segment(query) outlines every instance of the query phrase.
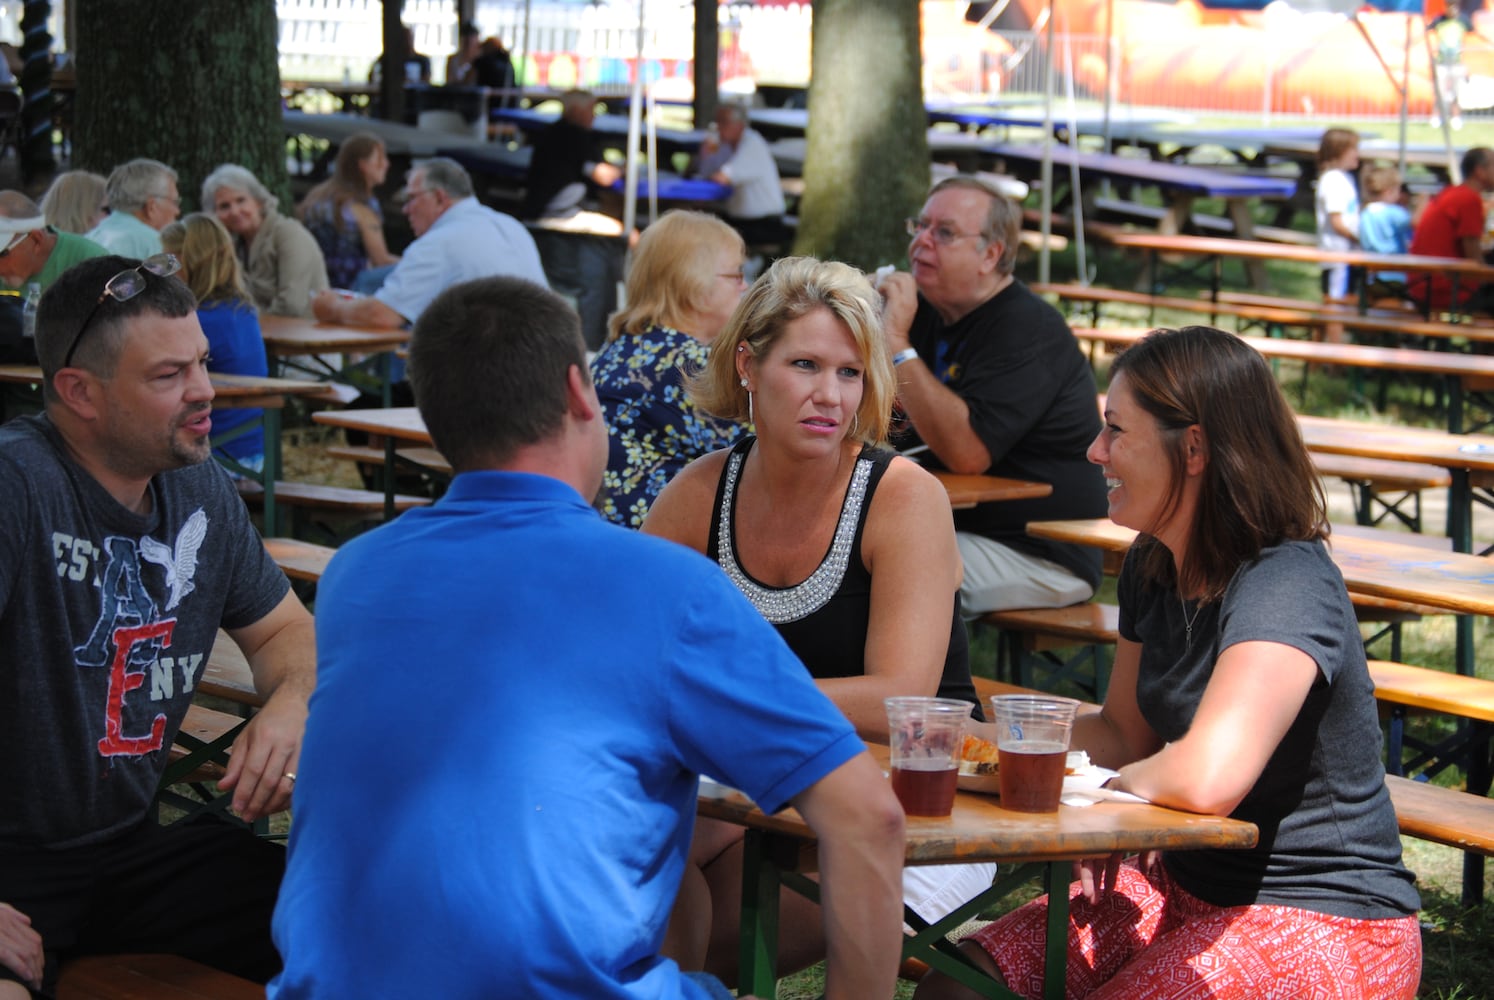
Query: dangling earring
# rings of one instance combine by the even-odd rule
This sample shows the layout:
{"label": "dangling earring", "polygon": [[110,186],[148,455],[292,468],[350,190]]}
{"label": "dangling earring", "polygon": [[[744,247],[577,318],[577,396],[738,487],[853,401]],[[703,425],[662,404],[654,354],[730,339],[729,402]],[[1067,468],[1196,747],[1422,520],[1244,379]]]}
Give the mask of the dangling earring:
{"label": "dangling earring", "polygon": [[[749,415],[749,424],[755,423],[753,408],[753,402],[752,393],[749,388],[747,396]],[[744,376],[739,383],[742,388],[747,388],[749,382]]]}
{"label": "dangling earring", "polygon": [[850,429],[850,437],[855,440],[859,435],[859,414],[854,414],[852,423]]}

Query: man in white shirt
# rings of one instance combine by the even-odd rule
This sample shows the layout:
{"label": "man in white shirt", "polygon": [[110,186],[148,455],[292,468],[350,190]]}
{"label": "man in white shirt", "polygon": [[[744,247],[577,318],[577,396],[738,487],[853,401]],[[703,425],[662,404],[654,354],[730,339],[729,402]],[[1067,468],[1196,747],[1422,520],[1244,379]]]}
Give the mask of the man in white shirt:
{"label": "man in white shirt", "polygon": [[523,278],[545,287],[549,287],[534,241],[520,221],[481,205],[474,195],[470,177],[460,164],[439,156],[423,162],[410,172],[403,195],[404,211],[416,236],[378,291],[368,297],[346,298],[332,290],[321,291],[312,301],[313,313],[321,321],[348,325],[398,329],[415,321],[440,292],[455,284],[479,278],[502,275]]}
{"label": "man in white shirt", "polygon": [[86,234],[87,238],[114,254],[141,259],[163,252],[159,232],[180,216],[180,199],[175,171],[163,163],[149,158],[137,158],[115,168],[109,176],[106,187],[106,197],[110,214]]}
{"label": "man in white shirt", "polygon": [[782,217],[785,207],[778,170],[767,142],[759,133],[748,127],[748,111],[740,105],[722,104],[716,111],[715,118],[719,139],[709,137],[701,148],[698,173],[732,188],[726,207],[726,218],[738,231],[749,246],[779,243],[783,238]]}

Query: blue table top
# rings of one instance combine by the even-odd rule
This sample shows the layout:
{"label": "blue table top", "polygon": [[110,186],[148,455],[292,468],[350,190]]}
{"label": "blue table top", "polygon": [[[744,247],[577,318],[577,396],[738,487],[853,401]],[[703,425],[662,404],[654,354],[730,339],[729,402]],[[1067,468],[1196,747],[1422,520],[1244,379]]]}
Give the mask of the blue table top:
{"label": "blue table top", "polygon": [[[1082,175],[1098,179],[1108,178],[1152,184],[1160,188],[1208,197],[1251,197],[1288,198],[1295,192],[1296,178],[1254,174],[1232,173],[1209,168],[1094,152],[1077,151],[1071,147],[1055,143],[1050,147],[1053,165],[1066,169],[1076,164]],[[1034,145],[992,144],[984,148],[986,152],[1013,165],[1031,167],[1041,164],[1044,154],[1043,147]]]}
{"label": "blue table top", "polygon": [[[662,172],[658,176],[657,196],[660,200],[671,201],[711,202],[724,201],[730,194],[730,187],[705,178],[684,178],[674,174]],[[638,176],[637,197],[643,199],[648,197],[649,189],[647,173],[643,172]],[[612,190],[621,193],[625,191],[625,181],[621,178],[610,186]]]}
{"label": "blue table top", "polygon": [[[1055,107],[1052,124],[1056,134],[1072,129],[1081,135],[1101,135],[1107,132],[1112,135],[1133,134],[1136,130],[1171,123],[1184,123],[1190,119],[1185,115],[1161,111],[1143,114],[1124,109],[1115,110],[1108,118],[1101,112],[1089,111],[1072,116]],[[954,123],[962,126],[1043,128],[1046,121],[1042,106],[1029,103],[1021,105],[968,106],[949,108],[930,109],[928,114],[930,123]]]}
{"label": "blue table top", "polygon": [[[1249,149],[1260,149],[1266,145],[1278,142],[1311,142],[1315,147],[1321,138],[1324,129],[1314,126],[1200,128],[1194,127],[1166,127],[1148,126],[1134,130],[1129,136],[1141,141],[1158,144],[1169,143],[1187,147],[1213,145],[1232,150]],[[1370,138],[1372,133],[1364,133],[1366,138]]]}
{"label": "blue table top", "polygon": [[[494,108],[490,113],[491,120],[512,123],[525,132],[539,131],[560,119],[558,112],[541,112],[529,109]],[[705,138],[707,133],[703,130],[689,130],[670,128],[658,128],[656,132],[657,140],[664,145],[695,150]],[[610,139],[620,139],[625,142],[628,134],[629,124],[627,115],[603,114],[595,117],[592,127],[593,132]]]}

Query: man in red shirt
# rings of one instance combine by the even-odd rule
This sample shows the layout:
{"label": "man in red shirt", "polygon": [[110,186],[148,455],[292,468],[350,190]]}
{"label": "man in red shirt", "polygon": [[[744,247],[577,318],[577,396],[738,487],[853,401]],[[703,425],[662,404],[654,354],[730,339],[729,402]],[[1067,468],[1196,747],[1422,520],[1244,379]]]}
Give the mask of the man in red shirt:
{"label": "man in red shirt", "polygon": [[[1461,164],[1462,182],[1445,188],[1426,205],[1418,220],[1409,249],[1411,254],[1456,257],[1483,261],[1480,240],[1485,228],[1484,193],[1494,191],[1494,149],[1475,147],[1466,151]],[[1447,308],[1452,302],[1452,282],[1445,274],[1411,274],[1408,286],[1409,295],[1419,303],[1429,303],[1435,308]],[[1473,281],[1464,279],[1458,285],[1458,305],[1472,307],[1489,299],[1488,288],[1479,288]],[[1478,302],[1473,301],[1478,292]]]}

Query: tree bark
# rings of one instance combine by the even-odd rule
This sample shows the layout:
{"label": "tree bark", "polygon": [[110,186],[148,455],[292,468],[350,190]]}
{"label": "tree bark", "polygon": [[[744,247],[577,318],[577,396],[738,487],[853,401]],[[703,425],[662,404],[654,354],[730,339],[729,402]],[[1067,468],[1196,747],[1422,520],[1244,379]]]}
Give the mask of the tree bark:
{"label": "tree bark", "polygon": [[928,190],[930,164],[926,137],[927,121],[922,92],[919,6],[907,0],[814,0],[808,144],[804,173],[805,186],[794,252],[842,260],[867,270],[903,259],[908,243],[901,221],[920,207]]}
{"label": "tree bark", "polygon": [[194,0],[182,3],[140,2],[136,0],[76,0],[76,98],[73,137],[73,167],[105,172],[134,157],[155,158],[177,170],[184,212],[199,209],[200,182],[218,165],[230,161],[249,168],[288,209],[290,197],[280,113],[277,18],[274,0]]}

